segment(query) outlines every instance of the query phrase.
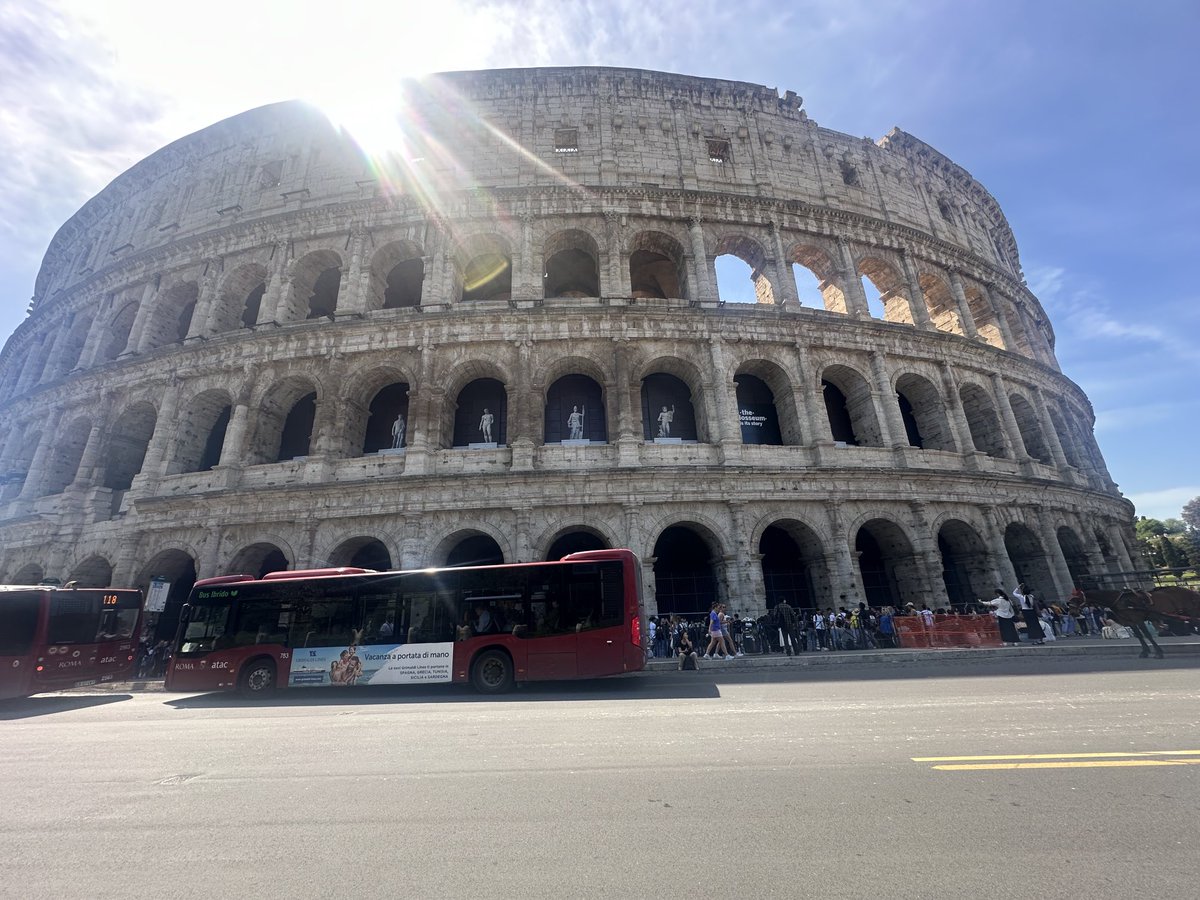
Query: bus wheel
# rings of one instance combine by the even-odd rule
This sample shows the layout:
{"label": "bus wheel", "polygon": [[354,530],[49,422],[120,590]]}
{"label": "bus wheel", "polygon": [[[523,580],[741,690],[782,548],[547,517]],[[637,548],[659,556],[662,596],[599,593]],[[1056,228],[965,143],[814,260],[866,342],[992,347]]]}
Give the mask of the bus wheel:
{"label": "bus wheel", "polygon": [[506,653],[494,649],[483,652],[475,661],[472,671],[472,684],[478,692],[488,694],[497,694],[509,691],[513,688],[515,682],[512,661]]}
{"label": "bus wheel", "polygon": [[246,697],[260,698],[268,695],[275,690],[276,671],[274,663],[269,659],[260,659],[252,662],[243,670],[239,684],[239,692]]}

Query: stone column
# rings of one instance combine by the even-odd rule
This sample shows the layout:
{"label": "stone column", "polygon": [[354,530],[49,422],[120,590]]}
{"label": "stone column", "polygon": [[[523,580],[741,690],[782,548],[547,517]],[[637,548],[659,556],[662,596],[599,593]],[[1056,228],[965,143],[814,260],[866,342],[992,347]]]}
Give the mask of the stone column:
{"label": "stone column", "polygon": [[544,271],[537,271],[535,267],[535,258],[532,235],[533,217],[528,211],[520,215],[521,232],[518,253],[513,262],[513,298],[523,300],[543,299],[544,295]]}
{"label": "stone column", "polygon": [[820,381],[812,370],[807,348],[797,341],[794,346],[797,363],[794,389],[798,400],[796,407],[801,416],[801,424],[804,430],[804,438],[807,445],[813,446],[821,442],[829,443],[832,439],[820,389]]}
{"label": "stone column", "polygon": [[622,504],[623,524],[625,532],[623,545],[627,548],[633,550],[639,557],[646,558],[652,553],[653,547],[643,547],[642,542],[644,538],[641,522],[640,514],[642,503],[634,501],[628,501]]}
{"label": "stone column", "polygon": [[[345,441],[346,414],[349,403],[347,398],[332,396],[330,391],[325,391],[315,412],[310,441],[309,457],[327,458],[338,455],[339,444],[344,451]],[[328,363],[326,385],[338,385],[343,383],[346,366],[344,358],[334,350],[330,355]]]}
{"label": "stone column", "polygon": [[438,449],[441,405],[445,395],[433,385],[433,372],[436,344],[426,343],[421,346],[416,385],[410,388],[408,424],[404,468],[404,475],[424,475],[428,469],[430,455]]}
{"label": "stone column", "polygon": [[618,432],[617,442],[618,452],[618,467],[629,468],[640,465],[638,446],[643,441],[643,433],[640,421],[640,398],[634,396],[629,358],[630,352],[628,338],[614,338],[614,359],[616,374],[617,394]]}
{"label": "stone column", "polygon": [[1035,385],[1031,387],[1031,391],[1040,424],[1055,464],[1061,471],[1071,468],[1045,402],[1042,390]]}
{"label": "stone column", "polygon": [[831,602],[836,601],[844,594],[847,600],[847,606],[855,605],[866,597],[861,578],[861,571],[849,545],[848,536],[840,506],[840,499],[830,499],[824,501],[833,539],[833,546],[830,552],[831,560],[827,558],[827,566],[834,575],[835,584],[831,586],[834,596],[830,598]]}
{"label": "stone column", "polygon": [[86,369],[92,367],[101,350],[104,339],[107,335],[107,323],[113,300],[113,294],[109,294],[99,306],[89,328],[80,357],[73,371]]}
{"label": "stone column", "polygon": [[1104,524],[1113,550],[1116,555],[1123,572],[1131,572],[1135,570],[1136,566],[1129,554],[1126,543],[1123,538],[1121,526],[1110,521]]}
{"label": "stone column", "polygon": [[852,317],[867,318],[871,316],[866,296],[858,270],[848,243],[844,238],[839,238],[837,242],[841,272],[848,312]]}
{"label": "stone column", "polygon": [[775,257],[771,262],[776,281],[775,300],[777,305],[787,306],[800,304],[795,278],[790,264],[786,256],[778,223],[771,221],[769,225],[772,249]]}
{"label": "stone column", "polygon": [[1007,300],[997,292],[994,283],[989,283],[984,286],[985,299],[992,311],[1001,335],[1005,350],[1016,352],[1016,341],[1012,331],[1004,308],[1007,304]]}
{"label": "stone column", "polygon": [[749,611],[756,617],[766,612],[765,589],[760,562],[756,564],[750,551],[749,535],[745,514],[746,500],[731,500],[727,502],[731,524],[731,543],[734,549],[734,562],[729,568],[729,595],[735,604],[733,611],[744,614]]}
{"label": "stone column", "polygon": [[605,260],[607,264],[600,270],[600,292],[602,297],[626,297],[631,293],[631,289],[622,251],[619,224],[619,214],[615,210],[607,209],[603,212],[605,227]]}
{"label": "stone column", "polygon": [[1038,532],[1045,547],[1046,556],[1057,591],[1056,598],[1041,598],[1046,602],[1053,600],[1065,600],[1071,593],[1073,586],[1073,580],[1054,527],[1048,517],[1048,511],[1042,507],[1035,507],[1030,510],[1031,516],[1038,526]]}
{"label": "stone column", "polygon": [[910,255],[906,250],[901,250],[901,259],[904,275],[909,296],[909,304],[914,323],[918,329],[929,331],[936,330],[933,325],[928,308],[915,266]]}
{"label": "stone column", "polygon": [[951,268],[949,274],[951,292],[955,300],[964,334],[967,338],[978,339],[979,335],[965,292],[961,277],[957,269]]}
{"label": "stone column", "polygon": [[511,471],[532,471],[534,460],[534,445],[532,425],[535,398],[531,396],[530,383],[532,364],[532,342],[527,337],[516,343],[516,365],[515,369],[516,383],[509,392],[508,413],[508,442],[512,450]]}
{"label": "stone column", "polygon": [[363,261],[366,251],[366,246],[369,235],[367,231],[360,227],[354,227],[349,234],[350,256],[349,263],[343,270],[334,314],[334,318],[346,316],[362,316],[366,311],[366,293],[363,282],[365,274],[369,278],[369,270],[364,270]]}
{"label": "stone column", "polygon": [[146,495],[152,493],[158,480],[164,474],[169,453],[174,444],[178,429],[177,408],[179,397],[179,386],[173,382],[166,386],[157,414],[154,431],[149,442],[142,466],[131,487],[131,493],[135,495]]}
{"label": "stone column", "polygon": [[233,408],[222,446],[219,465],[222,468],[230,467],[239,468],[244,465],[246,456],[245,440],[249,422],[249,405],[245,402],[236,402]]}
{"label": "stone column", "polygon": [[925,598],[924,602],[932,609],[949,605],[949,599],[945,590],[944,579],[939,576],[943,568],[941,556],[929,519],[927,502],[917,500],[910,502],[911,516],[911,525],[914,536],[914,551],[918,564],[917,580],[919,588]]}
{"label": "stone column", "polygon": [[61,361],[63,354],[63,347],[69,339],[71,334],[70,321],[59,323],[56,330],[49,336],[49,347],[45,355],[45,361],[38,379],[38,384],[48,382],[62,374]]}
{"label": "stone column", "polygon": [[947,362],[942,361],[939,367],[946,396],[946,408],[949,414],[950,422],[960,453],[974,462],[978,452],[975,447],[968,422],[965,415],[952,369]]}
{"label": "stone column", "polygon": [[719,300],[716,287],[709,279],[709,264],[704,239],[702,220],[699,216],[693,216],[688,219],[689,234],[693,263],[693,277],[695,281],[695,287],[689,299],[695,303],[713,305]]}
{"label": "stone column", "polygon": [[157,294],[161,276],[156,276],[144,285],[141,299],[124,349],[118,356],[128,355],[143,352],[148,341],[146,330],[155,308],[154,298]]}
{"label": "stone column", "polygon": [[441,308],[446,302],[445,294],[448,290],[444,282],[446,235],[440,223],[434,219],[429,219],[426,224],[425,233],[425,251],[426,255],[422,257],[423,273],[420,301],[420,308],[427,310],[435,310]]}
{"label": "stone column", "polygon": [[218,288],[221,265],[220,260],[206,260],[204,270],[199,280],[197,299],[185,341],[192,341],[211,334],[215,328],[211,320],[219,293]]}
{"label": "stone column", "polygon": [[403,524],[402,537],[400,543],[400,552],[401,558],[397,562],[399,568],[406,569],[413,569],[435,564],[433,560],[428,558],[423,551],[423,537],[425,526],[424,516],[415,514],[403,515]]}
{"label": "stone column", "polygon": [[1009,557],[1004,539],[1003,531],[999,528],[995,508],[985,505],[981,509],[985,527],[985,538],[987,545],[990,563],[996,576],[997,586],[1004,590],[1007,596],[1016,586],[1018,582],[1015,570]]}
{"label": "stone column", "polygon": [[1092,577],[1105,575],[1107,571],[1107,564],[1097,542],[1093,531],[1089,522],[1084,519],[1083,515],[1076,513],[1071,517],[1077,533],[1080,537],[1084,552],[1087,558],[1089,573]]}
{"label": "stone column", "polygon": [[513,507],[515,519],[515,530],[513,540],[513,551],[515,555],[513,562],[521,563],[534,561],[531,533],[533,508],[529,506]]}
{"label": "stone column", "polygon": [[55,447],[61,439],[59,433],[62,416],[62,410],[57,408],[52,410],[44,422],[38,445],[34,453],[23,485],[18,498],[21,501],[29,501],[38,497],[45,475],[45,471]]}
{"label": "stone column", "polygon": [[102,423],[108,419],[108,414],[106,410],[100,413],[91,427],[77,470],[70,489],[75,490],[82,490],[93,486],[97,465],[104,439],[104,427]]}
{"label": "stone column", "polygon": [[1010,403],[1008,394],[1002,379],[998,373],[992,373],[990,377],[993,389],[993,393],[1001,419],[1002,430],[1006,435],[1008,445],[1012,450],[1014,459],[1022,463],[1028,462],[1030,458]]}
{"label": "stone column", "polygon": [[875,385],[872,395],[876,402],[876,411],[879,416],[884,446],[895,448],[908,446],[907,433],[900,412],[897,393],[892,385],[882,351],[874,350],[869,353]]}
{"label": "stone column", "polygon": [[280,323],[287,320],[288,306],[292,289],[292,277],[290,269],[291,246],[288,240],[277,240],[272,251],[271,270],[266,290],[260,304],[258,320],[256,324]]}
{"label": "stone column", "polygon": [[711,393],[716,420],[711,424],[709,440],[721,445],[723,462],[727,464],[741,463],[740,421],[736,407],[736,384],[728,375],[728,369],[723,342],[719,336],[712,336],[709,341],[714,377],[704,385],[706,395]]}

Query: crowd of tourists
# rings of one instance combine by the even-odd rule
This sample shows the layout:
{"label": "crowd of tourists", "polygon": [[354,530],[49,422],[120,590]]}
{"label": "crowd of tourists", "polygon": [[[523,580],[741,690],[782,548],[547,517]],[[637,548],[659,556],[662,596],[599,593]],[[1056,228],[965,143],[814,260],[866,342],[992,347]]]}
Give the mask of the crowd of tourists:
{"label": "crowd of tourists", "polygon": [[947,615],[995,615],[1005,646],[1026,642],[1036,644],[1074,636],[1100,636],[1111,624],[1102,608],[1092,603],[1045,604],[1022,584],[1010,597],[998,589],[994,598],[957,607],[932,609],[910,603],[903,606],[868,607],[864,602],[850,608],[796,609],[785,601],[778,602],[766,614],[756,617],[729,612],[725,604],[715,602],[706,616],[665,615],[649,619],[650,653],[655,658],[678,658],[680,668],[688,668],[697,660],[730,660],[750,654],[782,653],[788,656],[805,652],[869,650],[901,646],[896,618],[918,616],[930,628]]}

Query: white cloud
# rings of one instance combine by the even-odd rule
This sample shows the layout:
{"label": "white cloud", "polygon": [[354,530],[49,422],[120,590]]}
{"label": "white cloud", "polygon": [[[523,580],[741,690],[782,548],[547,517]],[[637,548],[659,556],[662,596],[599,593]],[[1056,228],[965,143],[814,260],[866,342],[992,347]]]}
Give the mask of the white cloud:
{"label": "white cloud", "polygon": [[1200,484],[1193,484],[1151,491],[1140,492],[1127,495],[1127,499],[1134,503],[1138,515],[1160,519],[1179,518],[1184,505],[1193,498],[1200,497]]}

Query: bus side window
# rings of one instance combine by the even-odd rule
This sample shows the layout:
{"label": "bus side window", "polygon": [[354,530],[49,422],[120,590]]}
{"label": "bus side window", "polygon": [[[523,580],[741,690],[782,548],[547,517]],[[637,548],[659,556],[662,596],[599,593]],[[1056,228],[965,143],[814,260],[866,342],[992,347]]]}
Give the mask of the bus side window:
{"label": "bus side window", "polygon": [[564,597],[565,614],[572,620],[577,631],[594,628],[609,627],[620,624],[623,618],[621,599],[621,571],[619,562],[569,565],[563,570],[563,588],[559,595]]}

